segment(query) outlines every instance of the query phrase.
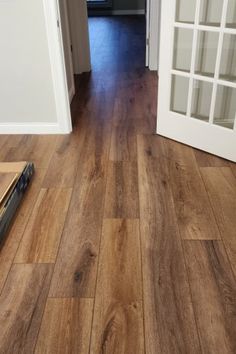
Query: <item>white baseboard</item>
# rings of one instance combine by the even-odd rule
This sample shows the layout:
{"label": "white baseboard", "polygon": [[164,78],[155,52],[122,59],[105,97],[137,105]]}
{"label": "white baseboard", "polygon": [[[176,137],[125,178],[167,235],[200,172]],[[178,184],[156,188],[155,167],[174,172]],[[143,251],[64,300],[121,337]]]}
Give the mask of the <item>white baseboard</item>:
{"label": "white baseboard", "polygon": [[61,126],[57,123],[0,123],[0,134],[40,134],[44,135],[55,134],[68,134],[71,132],[69,131],[64,131]]}
{"label": "white baseboard", "polygon": [[131,10],[113,10],[112,9],[111,14],[116,16],[117,14],[117,16],[122,15],[145,15],[145,10],[143,9],[138,9],[140,10],[135,9]]}

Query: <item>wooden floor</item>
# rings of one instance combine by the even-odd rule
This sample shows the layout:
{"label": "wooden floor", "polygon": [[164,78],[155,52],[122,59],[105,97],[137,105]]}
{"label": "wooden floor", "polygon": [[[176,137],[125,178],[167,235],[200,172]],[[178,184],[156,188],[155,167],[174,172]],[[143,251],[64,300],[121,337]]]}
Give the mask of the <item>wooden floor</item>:
{"label": "wooden floor", "polygon": [[144,68],[145,24],[143,18],[118,18],[92,18],[90,24],[94,72],[77,79],[78,92],[72,104],[74,130],[70,136],[0,136],[0,161],[32,160],[36,166],[36,175],[0,252],[0,354],[10,353],[115,354],[236,353],[236,165],[229,162],[155,135],[157,77]]}

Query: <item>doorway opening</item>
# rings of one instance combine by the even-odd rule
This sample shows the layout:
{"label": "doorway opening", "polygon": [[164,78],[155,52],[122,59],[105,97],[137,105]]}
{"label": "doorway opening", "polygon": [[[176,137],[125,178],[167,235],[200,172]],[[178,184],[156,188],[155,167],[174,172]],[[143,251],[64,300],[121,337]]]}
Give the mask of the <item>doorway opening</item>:
{"label": "doorway opening", "polygon": [[122,1],[102,0],[73,1],[59,0],[59,5],[64,52],[68,89],[71,102],[75,91],[74,79],[78,81],[77,75],[91,71],[91,76],[100,73],[108,72],[115,78],[118,72],[127,72],[140,69],[144,70],[147,63],[147,53],[150,51],[147,45],[149,33],[149,7],[144,0],[138,3],[133,2],[136,8],[130,10]]}
{"label": "doorway opening", "polygon": [[94,74],[108,72],[115,77],[117,73],[126,72],[126,73],[134,71],[138,69],[145,69],[145,32],[146,28],[144,15],[140,15],[138,16],[89,16],[89,30],[91,59],[91,67]]}
{"label": "doorway opening", "polygon": [[[106,6],[102,6],[101,2],[78,0],[55,0],[59,4],[58,9],[61,25],[59,29],[61,40],[60,39],[67,82],[64,81],[65,90],[68,86],[68,94],[70,105],[74,99],[78,102],[80,93],[86,87],[90,90],[94,88],[105,88],[106,90],[117,85],[119,81],[126,77],[130,77],[141,76],[151,70],[155,70],[154,75],[156,80],[157,74],[158,56],[157,52],[158,42],[158,32],[159,24],[158,20],[159,6],[159,1],[143,0],[143,5],[142,9],[124,10],[114,8],[113,5],[119,1],[115,0],[111,1],[106,1]],[[134,0],[133,3],[138,4]]]}

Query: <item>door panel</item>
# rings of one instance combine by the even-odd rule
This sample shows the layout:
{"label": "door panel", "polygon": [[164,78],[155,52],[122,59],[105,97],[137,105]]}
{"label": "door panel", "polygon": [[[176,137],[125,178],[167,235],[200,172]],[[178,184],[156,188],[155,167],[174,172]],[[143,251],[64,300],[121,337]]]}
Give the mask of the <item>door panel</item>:
{"label": "door panel", "polygon": [[231,160],[236,161],[236,24],[236,8],[235,1],[227,0],[166,0],[162,2],[159,84],[159,97],[158,110],[157,133]]}

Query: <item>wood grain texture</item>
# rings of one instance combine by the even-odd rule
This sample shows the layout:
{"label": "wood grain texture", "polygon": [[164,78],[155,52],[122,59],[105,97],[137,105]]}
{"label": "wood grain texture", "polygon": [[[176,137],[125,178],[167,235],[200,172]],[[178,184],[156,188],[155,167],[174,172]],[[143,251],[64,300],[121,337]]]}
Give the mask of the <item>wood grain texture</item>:
{"label": "wood grain texture", "polygon": [[130,161],[137,160],[137,149],[135,129],[135,121],[128,118],[127,106],[125,105],[124,101],[116,100],[114,112],[113,117],[113,123],[111,139],[110,153],[109,157],[111,161]]}
{"label": "wood grain texture", "polygon": [[176,142],[157,136],[147,137],[142,148],[146,153],[146,156],[152,156],[159,160],[160,165],[164,163],[168,165],[169,182],[172,190],[177,218],[181,236],[184,239],[220,239],[220,236],[209,200],[208,196],[197,165],[195,159],[193,151],[191,148]]}
{"label": "wood grain texture", "polygon": [[139,218],[139,210],[138,187],[138,181],[137,162],[133,161],[134,162],[109,162],[108,167],[108,173],[106,189],[105,207],[104,216],[106,218]]}
{"label": "wood grain texture", "polygon": [[230,165],[232,171],[236,178],[236,163],[231,162]]}
{"label": "wood grain texture", "polygon": [[9,152],[12,148],[16,148],[19,144],[22,138],[22,135],[0,135],[0,161],[2,162],[7,161],[6,158],[7,155],[8,157]]}
{"label": "wood grain texture", "polygon": [[171,180],[171,185],[173,193],[176,212],[181,235],[182,239],[220,239],[220,236],[206,190],[199,171],[195,162],[192,149],[179,143],[172,142],[168,144],[169,153],[169,164]]}
{"label": "wood grain texture", "polygon": [[60,354],[82,354],[89,353],[89,348],[91,327],[93,307],[93,299],[48,299],[46,306],[42,323],[36,347],[35,353],[38,354],[46,353],[51,354],[55,353]]}
{"label": "wood grain texture", "polygon": [[14,262],[17,263],[55,263],[56,258],[64,224],[68,209],[72,190],[70,189],[54,189],[41,189],[25,231],[17,253]]}
{"label": "wood grain texture", "polygon": [[[37,168],[44,169],[48,167],[51,158],[57,141],[57,136],[49,135],[51,136],[43,135],[44,136],[36,135],[22,135],[18,146],[10,148],[7,155],[5,157],[4,161],[12,162],[23,161],[30,161],[34,163]],[[19,148],[20,145],[20,150]]]}
{"label": "wood grain texture", "polygon": [[144,311],[145,321],[145,332],[146,352],[150,354],[163,353],[201,353],[191,300],[191,296],[185,267],[184,258],[175,212],[169,181],[168,165],[163,158],[162,160],[155,158],[150,150],[147,146],[146,140],[149,140],[150,136],[138,136],[138,162],[139,184],[140,206],[140,219],[141,241],[143,272]]}
{"label": "wood grain texture", "polygon": [[142,291],[140,245],[139,234],[139,220],[115,220],[104,220],[100,255],[98,276],[95,305],[91,346],[91,353],[115,353],[119,354],[132,353],[144,353],[143,330],[142,301]]}
{"label": "wood grain texture", "polygon": [[202,352],[207,353],[236,353],[236,283],[232,273],[231,267],[226,255],[224,247],[221,241],[183,241],[189,279],[192,292],[192,296],[196,319],[200,337]]}
{"label": "wood grain texture", "polygon": [[236,206],[236,179],[229,167],[216,168],[210,167],[208,168],[202,168],[201,171],[210,199],[221,234],[221,236],[225,244],[227,252],[234,270],[234,274],[236,275]]}
{"label": "wood grain texture", "polygon": [[97,269],[97,262],[102,225],[104,197],[105,195],[105,173],[103,160],[99,159],[95,160],[92,159],[87,161],[79,169],[69,211],[57,260],[51,286],[50,293],[50,297],[94,297]]}
{"label": "wood grain texture", "polygon": [[13,265],[3,291],[0,297],[0,323],[2,324],[0,334],[0,352],[5,354],[20,353],[28,354],[33,352],[41,322],[49,288],[50,279],[52,274],[52,269],[50,265]]}
{"label": "wood grain texture", "polygon": [[0,270],[1,268],[0,277],[0,293],[4,284],[13,261],[15,256],[20,242],[32,211],[32,206],[36,203],[41,186],[42,181],[45,174],[45,170],[41,170],[37,169],[30,184],[19,208],[14,219],[9,231],[4,240],[2,241],[0,251]]}
{"label": "wood grain texture", "polygon": [[66,188],[71,188],[73,187],[78,165],[77,162],[79,158],[80,154],[79,147],[82,142],[82,134],[78,135],[77,129],[72,134],[64,136],[60,136],[57,140],[56,148],[53,154],[45,177],[43,183],[43,188],[53,188],[57,187]]}
{"label": "wood grain texture", "polygon": [[195,149],[194,152],[197,163],[199,167],[229,167],[230,163],[229,161],[211,154]]}

